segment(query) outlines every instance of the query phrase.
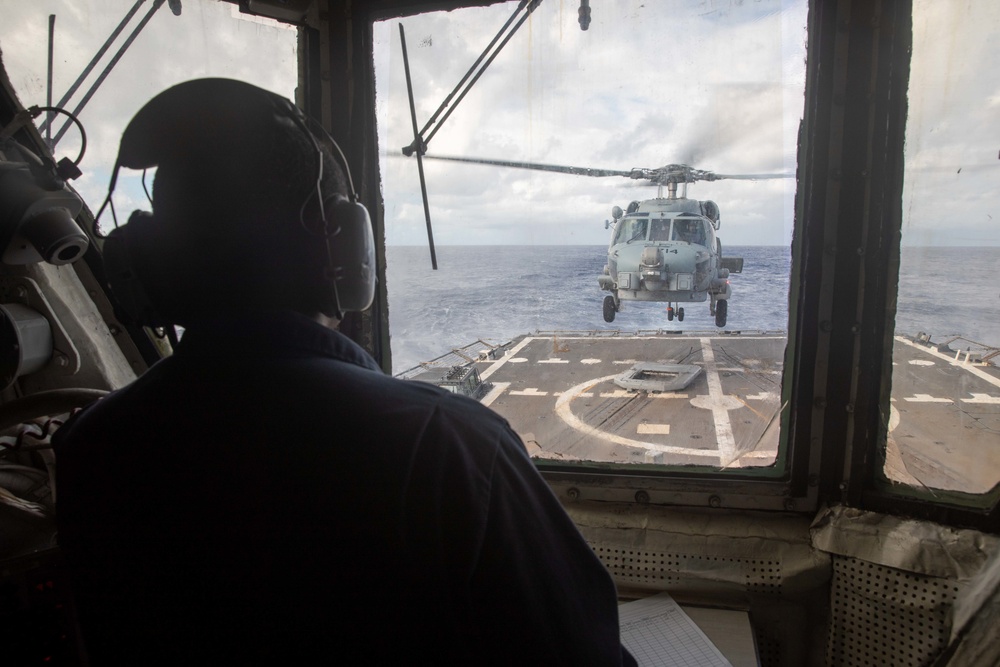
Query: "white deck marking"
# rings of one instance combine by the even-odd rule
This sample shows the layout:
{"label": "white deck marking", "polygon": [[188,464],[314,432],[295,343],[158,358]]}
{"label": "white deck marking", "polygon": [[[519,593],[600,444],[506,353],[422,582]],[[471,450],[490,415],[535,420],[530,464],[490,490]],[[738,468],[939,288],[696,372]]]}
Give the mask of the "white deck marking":
{"label": "white deck marking", "polygon": [[669,435],[670,431],[670,424],[662,424],[640,423],[637,427],[637,434],[642,435]]}
{"label": "white deck marking", "polygon": [[927,348],[912,342],[901,336],[895,336],[897,341],[918,349],[925,353],[940,359],[952,365],[963,369],[973,374],[996,387],[1000,388],[1000,379],[989,374],[972,365],[954,361],[953,359],[939,352],[935,349]]}
{"label": "white deck marking", "polygon": [[777,394],[773,392],[763,392],[753,395],[747,395],[745,399],[752,400],[767,400],[776,398]]}
{"label": "white deck marking", "polygon": [[908,362],[910,365],[923,366],[934,366],[935,362],[927,360],[921,360],[917,359],[915,360],[911,360]]}
{"label": "white deck marking", "polygon": [[506,363],[509,361],[514,362],[515,360],[515,355],[518,353],[533,339],[529,338],[526,338],[515,346],[505,355],[480,374],[481,379],[485,380],[489,377]]}
{"label": "white deck marking", "polygon": [[547,396],[548,392],[539,391],[537,388],[527,388],[523,390],[518,390],[510,391],[509,394],[515,396]]}
{"label": "white deck marking", "polygon": [[543,364],[568,364],[569,360],[557,358],[549,358],[551,359],[540,360],[536,363]]}
{"label": "white deck marking", "polygon": [[570,427],[587,436],[624,446],[642,449],[648,452],[659,452],[680,455],[703,457],[709,457],[717,460],[720,456],[717,451],[710,449],[700,449],[656,444],[627,438],[603,431],[596,427],[586,424],[575,415],[570,408],[571,400],[601,383],[613,380],[616,376],[611,375],[588,380],[564,392],[556,401],[555,411]]}
{"label": "white deck marking", "polygon": [[480,401],[484,406],[489,406],[510,386],[511,382],[500,382],[494,384],[493,388]]}
{"label": "white deck marking", "polygon": [[[712,411],[721,465],[727,466],[733,463],[737,457],[736,445],[728,412],[732,407],[725,402],[726,397],[723,392],[719,375],[716,366],[714,354],[710,339],[702,337],[701,341],[704,366],[704,370],[709,390],[709,400]],[[741,404],[737,401],[737,408]],[[694,398],[691,404],[695,404]],[[709,407],[704,405],[698,407]]]}
{"label": "white deck marking", "polygon": [[888,432],[892,432],[900,423],[900,415],[898,411],[894,406],[890,406],[890,415],[887,427]]}
{"label": "white deck marking", "polygon": [[619,365],[633,365],[638,362],[634,359],[630,359],[626,360],[617,360],[613,361],[614,364]]}
{"label": "white deck marking", "polygon": [[952,399],[944,398],[939,398],[933,397],[928,394],[916,394],[911,397],[905,397],[904,400],[909,402],[926,403],[953,403]]}
{"label": "white deck marking", "polygon": [[[584,398],[590,398],[594,396],[593,392],[584,392],[576,395],[577,397]],[[553,392],[553,396],[561,396],[564,392]]]}
{"label": "white deck marking", "polygon": [[524,363],[528,362],[528,359],[523,357],[516,357],[518,358],[508,359],[509,363]]}
{"label": "white deck marking", "polygon": [[624,398],[637,395],[635,394],[636,393],[621,389],[610,392],[602,392],[600,395],[601,398]]}
{"label": "white deck marking", "polygon": [[973,398],[969,399],[962,399],[962,402],[978,404],[1000,404],[1000,397],[990,395],[981,393],[971,393]]}
{"label": "white deck marking", "polygon": [[585,359],[581,360],[581,363],[587,365],[599,364],[602,361],[599,359],[587,358],[589,359]]}

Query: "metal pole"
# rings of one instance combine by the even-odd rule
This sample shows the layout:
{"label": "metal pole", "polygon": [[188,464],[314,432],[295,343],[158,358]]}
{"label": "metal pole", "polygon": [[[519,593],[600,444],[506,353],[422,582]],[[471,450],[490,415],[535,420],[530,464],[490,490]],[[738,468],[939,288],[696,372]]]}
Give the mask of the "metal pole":
{"label": "metal pole", "polygon": [[542,0],[533,0],[528,5],[525,13],[510,32],[506,36],[497,48],[486,61],[482,67],[475,75],[459,96],[453,105],[446,112],[437,125],[424,140],[424,143],[428,143],[433,137],[482,75],[502,50],[509,41],[537,7]]}
{"label": "metal pole", "polygon": [[50,109],[46,112],[45,131],[45,140],[50,152],[53,147],[51,133],[51,120],[53,116],[52,105],[53,74],[54,33],[56,14],[49,15],[48,30],[48,51],[47,88],[46,105]]}
{"label": "metal pole", "polygon": [[[524,7],[529,0],[522,0],[501,29],[472,65],[460,81],[432,115],[425,124],[418,134],[421,136],[434,124],[438,117],[449,104],[454,96],[478,67],[486,56],[492,49],[514,21],[518,14]],[[420,147],[413,144],[414,150]]]}
{"label": "metal pole", "polygon": [[[123,44],[98,78],[92,85],[83,98],[73,111],[74,116],[78,116],[90,99],[124,54],[158,9],[164,4],[165,0],[154,0],[153,5]],[[73,122],[68,120],[54,137],[54,144],[57,144]]]}
{"label": "metal pole", "polygon": [[422,141],[418,130],[410,72],[403,25],[400,22],[399,27],[402,48],[404,68],[406,79],[414,138],[414,142],[417,148],[416,153],[419,177],[423,202],[429,246],[432,264],[432,269],[437,270],[437,264],[432,232],[425,178],[422,163],[423,150],[421,145]]}
{"label": "metal pole", "polygon": [[[66,104],[95,66],[100,59],[104,54],[145,0],[137,0],[137,1],[108,38],[77,79],[59,101],[56,106],[62,108]],[[45,122],[44,126],[39,129],[48,132],[48,126],[51,121],[51,111],[50,116]],[[50,98],[48,106],[52,106]]]}

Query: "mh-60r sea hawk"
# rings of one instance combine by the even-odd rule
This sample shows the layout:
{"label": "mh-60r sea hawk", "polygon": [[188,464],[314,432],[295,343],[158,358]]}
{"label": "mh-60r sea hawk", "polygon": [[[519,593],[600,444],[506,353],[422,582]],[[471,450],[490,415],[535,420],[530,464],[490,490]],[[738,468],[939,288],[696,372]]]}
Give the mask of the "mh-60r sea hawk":
{"label": "mh-60r sea hawk", "polygon": [[681,164],[672,164],[652,169],[612,170],[465,157],[423,155],[424,159],[434,159],[566,173],[596,177],[619,176],[648,181],[659,188],[657,198],[631,202],[624,213],[618,205],[611,210],[615,222],[605,221],[606,228],[614,226],[603,275],[597,277],[601,289],[611,292],[603,301],[603,315],[606,322],[613,322],[624,301],[667,302],[667,320],[684,321],[685,309],[677,304],[709,301],[709,311],[718,327],[726,326],[729,300],[733,293],[728,280],[730,273],[742,273],[743,257],[723,257],[721,241],[716,234],[720,226],[720,209],[713,201],[686,199],[687,183],[728,179],[754,180],[792,177],[788,174],[718,174]]}
{"label": "mh-60r sea hawk", "polygon": [[[618,205],[613,208],[614,230],[608,251],[608,261],[598,281],[602,289],[612,293],[604,298],[603,313],[605,321],[613,322],[623,300],[667,302],[667,319],[683,321],[685,312],[674,304],[709,301],[709,309],[719,327],[725,326],[732,289],[728,280],[730,273],[742,273],[743,257],[723,257],[721,241],[716,234],[720,226],[720,209],[713,201],[686,199],[686,184],[702,180],[783,178],[784,174],[721,175],[677,163],[656,169],[636,169],[618,174],[635,179],[647,180],[659,187],[658,198],[631,202],[624,213]],[[681,184],[681,196],[676,193]],[[666,185],[667,197],[662,196]]]}

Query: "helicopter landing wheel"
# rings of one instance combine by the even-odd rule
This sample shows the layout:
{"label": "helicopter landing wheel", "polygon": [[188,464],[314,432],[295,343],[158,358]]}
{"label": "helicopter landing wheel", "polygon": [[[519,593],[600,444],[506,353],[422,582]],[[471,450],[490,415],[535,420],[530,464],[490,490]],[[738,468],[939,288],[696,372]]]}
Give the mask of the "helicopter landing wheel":
{"label": "helicopter landing wheel", "polygon": [[718,300],[716,307],[716,326],[721,327],[726,325],[727,320],[728,300]]}
{"label": "helicopter landing wheel", "polygon": [[673,321],[674,317],[674,308],[671,306],[667,308],[667,317],[668,321]]}
{"label": "helicopter landing wheel", "polygon": [[617,310],[614,297],[609,295],[604,298],[603,305],[603,312],[604,320],[609,323],[613,322],[615,318],[615,314]]}
{"label": "helicopter landing wheel", "polygon": [[685,312],[683,307],[681,307],[677,309],[677,317],[678,321],[683,321],[684,319]]}

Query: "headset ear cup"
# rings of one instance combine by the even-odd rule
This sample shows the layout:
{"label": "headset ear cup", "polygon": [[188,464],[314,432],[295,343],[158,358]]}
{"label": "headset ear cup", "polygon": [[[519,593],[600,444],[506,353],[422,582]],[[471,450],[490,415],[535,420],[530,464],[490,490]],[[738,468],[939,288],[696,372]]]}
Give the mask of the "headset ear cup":
{"label": "headset ear cup", "polygon": [[327,240],[329,262],[327,279],[331,290],[332,308],[324,308],[323,312],[328,315],[336,315],[335,311],[362,311],[368,308],[373,301],[376,282],[376,273],[374,239],[369,214],[362,204],[349,200],[341,195],[336,195],[326,203],[327,228],[330,234]]}
{"label": "headset ear cup", "polygon": [[114,229],[108,235],[103,244],[103,263],[109,286],[124,313],[138,324],[150,326],[164,326],[172,323],[158,313],[151,300],[142,276],[145,268],[137,257],[137,248],[149,234],[153,216],[148,212],[135,211],[125,226]]}

